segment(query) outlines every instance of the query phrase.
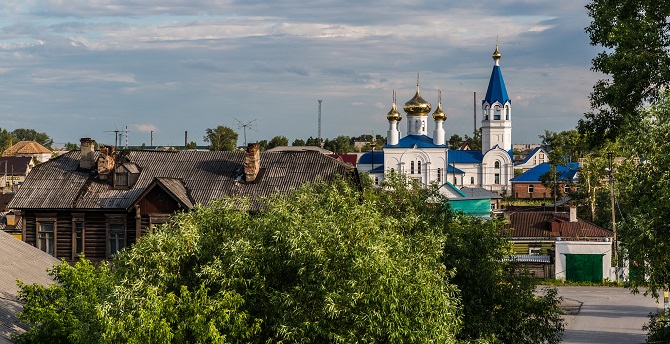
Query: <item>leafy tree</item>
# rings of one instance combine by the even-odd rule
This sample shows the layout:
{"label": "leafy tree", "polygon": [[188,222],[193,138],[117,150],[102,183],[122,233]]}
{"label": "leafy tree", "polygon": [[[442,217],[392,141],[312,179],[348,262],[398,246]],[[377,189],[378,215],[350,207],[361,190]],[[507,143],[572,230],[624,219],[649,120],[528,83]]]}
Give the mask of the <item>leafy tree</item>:
{"label": "leafy tree", "polygon": [[288,146],[288,138],[287,138],[284,136],[275,136],[269,141],[268,145],[268,149],[281,146]]}
{"label": "leafy tree", "polygon": [[194,141],[189,142],[187,145],[185,145],[184,149],[197,149],[197,143]]}
{"label": "leafy tree", "polygon": [[449,145],[449,149],[454,150],[458,150],[456,149],[460,148],[464,141],[462,137],[461,136],[457,134],[453,134],[449,139],[448,141]]}
{"label": "leafy tree", "polygon": [[39,133],[33,129],[26,129],[20,128],[14,130],[11,134],[13,138],[15,143],[19,141],[34,141],[42,145],[47,148],[51,148],[53,141],[46,133]]}
{"label": "leafy tree", "polygon": [[213,129],[211,128],[206,128],[206,134],[203,139],[206,142],[210,143],[209,149],[213,151],[232,151],[236,149],[237,145],[238,134],[228,127],[224,126],[219,126]]}
{"label": "leafy tree", "polygon": [[592,60],[594,71],[606,74],[609,78],[600,80],[596,83],[590,96],[592,112],[585,114],[585,119],[579,121],[580,132],[589,134],[588,138],[591,145],[599,145],[605,138],[613,141],[628,130],[627,127],[634,124],[643,118],[641,106],[658,101],[661,93],[670,83],[670,23],[667,19],[670,15],[670,3],[665,1],[647,0],[592,0],[586,7],[592,22],[586,29],[592,45],[606,48]]}
{"label": "leafy tree", "polygon": [[544,289],[544,295],[538,296],[534,295],[537,281],[533,278],[514,261],[508,258],[512,253],[511,244],[498,235],[504,223],[498,220],[484,221],[472,218],[461,217],[456,221],[448,222],[444,250],[444,262],[447,269],[455,269],[456,273],[452,280],[460,288],[463,307],[463,329],[459,336],[463,340],[489,339],[493,342],[510,343],[559,343],[564,329],[564,323],[560,316],[559,302],[555,288]]}
{"label": "leafy tree", "polygon": [[349,136],[345,136],[341,135],[332,140],[326,139],[324,144],[324,148],[333,152],[340,153],[346,153],[353,152],[354,150],[351,138]]}
{"label": "leafy tree", "polygon": [[78,144],[69,142],[65,144],[65,150],[70,151],[75,150],[79,150],[80,148]]}
{"label": "leafy tree", "polygon": [[300,139],[295,139],[292,143],[291,145],[294,146],[305,146],[306,144],[304,140]]}
{"label": "leafy tree", "polygon": [[261,140],[256,143],[258,144],[261,151],[263,151],[267,150],[269,146],[268,145],[268,141],[266,140]]}
{"label": "leafy tree", "polygon": [[580,158],[584,156],[586,149],[584,138],[577,130],[571,130],[559,132],[553,132],[545,129],[545,134],[538,137],[542,139],[541,147],[548,153],[550,164],[555,165],[562,165],[568,162],[577,162]]}
{"label": "leafy tree", "polygon": [[314,146],[321,147],[321,143],[318,138],[314,138],[311,136],[307,139],[306,144],[306,146]]}
{"label": "leafy tree", "polygon": [[481,127],[476,133],[475,137],[471,137],[467,135],[465,135],[464,141],[468,142],[468,143],[473,150],[481,150],[482,148],[482,144]]}

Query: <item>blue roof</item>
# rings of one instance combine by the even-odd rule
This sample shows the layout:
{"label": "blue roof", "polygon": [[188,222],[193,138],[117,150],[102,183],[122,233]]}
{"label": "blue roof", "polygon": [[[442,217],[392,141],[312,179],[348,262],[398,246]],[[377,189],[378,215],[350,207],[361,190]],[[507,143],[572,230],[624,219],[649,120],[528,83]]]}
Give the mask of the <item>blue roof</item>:
{"label": "blue roof", "polygon": [[[524,173],[515,177],[511,179],[511,182],[540,182],[540,177],[549,171],[551,167],[549,163],[545,162],[538,165]],[[576,181],[575,177],[579,167],[579,163],[575,162],[570,162],[566,164],[555,167],[560,181]]]}
{"label": "blue roof", "polygon": [[534,149],[520,162],[517,164],[523,164],[529,161],[538,151],[542,149],[542,147],[539,147],[539,146]]}
{"label": "blue roof", "polygon": [[511,104],[511,101],[507,93],[500,66],[495,65],[493,69],[487,91],[486,95],[482,103],[489,102],[487,103],[492,104],[497,101],[502,104],[504,104],[509,101]]}
{"label": "blue roof", "polygon": [[383,163],[382,165],[376,166],[378,165],[374,165],[377,167],[367,172],[374,174],[375,173],[383,173],[385,172]]}
{"label": "blue roof", "polygon": [[358,160],[357,164],[372,164],[373,162],[373,157],[374,159],[374,164],[383,164],[384,162],[384,155],[382,151],[373,151],[375,152],[370,151],[372,152],[367,152],[361,155]]}
{"label": "blue roof", "polygon": [[447,148],[446,144],[442,145],[437,145],[433,143],[433,139],[426,135],[408,135],[403,138],[399,140],[398,144],[394,145],[385,145],[384,148],[412,148],[416,145],[417,148]]}
{"label": "blue roof", "polygon": [[461,170],[457,168],[455,168],[451,165],[448,165],[447,170],[447,174],[454,174],[454,173],[459,174],[463,174],[465,173]]}
{"label": "blue roof", "polygon": [[447,158],[448,158],[447,164],[456,163],[481,163],[483,159],[483,153],[479,150],[449,150]]}

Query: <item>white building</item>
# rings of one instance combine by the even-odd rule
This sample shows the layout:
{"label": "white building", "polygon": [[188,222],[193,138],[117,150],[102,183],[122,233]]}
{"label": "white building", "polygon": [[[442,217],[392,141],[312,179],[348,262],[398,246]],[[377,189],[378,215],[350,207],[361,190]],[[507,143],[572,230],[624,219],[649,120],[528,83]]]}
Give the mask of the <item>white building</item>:
{"label": "white building", "polygon": [[418,82],[415,96],[404,104],[403,108],[407,116],[407,124],[406,135],[402,138],[399,126],[402,116],[397,109],[394,94],[392,107],[387,116],[389,127],[387,134],[387,144],[383,149],[383,154],[369,152],[360,157],[358,164],[359,171],[368,171],[374,182],[381,182],[385,174],[391,171],[399,172],[417,180],[425,185],[435,182],[441,185],[448,181],[458,187],[480,187],[501,195],[511,194],[511,186],[510,179],[514,177],[513,172],[512,143],[512,112],[511,100],[507,93],[499,64],[500,54],[497,46],[492,56],[495,61],[491,75],[486,95],[482,103],[483,116],[482,121],[482,150],[448,150],[443,125],[447,117],[442,108],[441,95],[438,95],[438,105],[432,116],[435,126],[432,136],[428,136],[428,124],[431,104],[421,97]]}

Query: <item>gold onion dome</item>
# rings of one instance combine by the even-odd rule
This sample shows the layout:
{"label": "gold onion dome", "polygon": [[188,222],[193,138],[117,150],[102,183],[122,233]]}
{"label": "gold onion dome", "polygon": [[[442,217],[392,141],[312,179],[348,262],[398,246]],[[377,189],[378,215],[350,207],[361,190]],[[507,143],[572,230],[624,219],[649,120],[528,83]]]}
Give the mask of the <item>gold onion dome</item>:
{"label": "gold onion dome", "polygon": [[404,111],[409,115],[417,115],[426,116],[430,112],[431,108],[431,104],[423,99],[420,95],[418,81],[418,76],[417,79],[417,87],[415,96],[404,104]]}
{"label": "gold onion dome", "polygon": [[391,109],[388,113],[387,115],[387,119],[390,121],[394,121],[399,122],[402,120],[402,116],[401,115],[397,109],[395,101],[394,101]]}
{"label": "gold onion dome", "polygon": [[438,100],[438,104],[437,107],[435,111],[432,115],[433,119],[437,121],[445,121],[447,117],[445,113],[442,108],[441,99],[441,91],[437,91],[439,92]]}
{"label": "gold onion dome", "polygon": [[492,54],[492,58],[497,61],[498,60],[500,60],[501,56],[500,52],[499,51],[497,43],[496,46],[494,53]]}

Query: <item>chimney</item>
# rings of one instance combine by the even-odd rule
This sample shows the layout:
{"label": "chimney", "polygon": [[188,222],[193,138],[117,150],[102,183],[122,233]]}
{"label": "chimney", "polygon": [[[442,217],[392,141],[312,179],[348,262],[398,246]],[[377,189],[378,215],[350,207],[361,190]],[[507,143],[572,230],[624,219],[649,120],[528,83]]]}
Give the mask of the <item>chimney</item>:
{"label": "chimney", "polygon": [[85,169],[89,169],[89,170],[93,168],[95,164],[94,158],[95,146],[95,140],[88,138],[80,138],[80,150],[81,154],[80,161],[80,168]]}
{"label": "chimney", "polygon": [[100,153],[98,158],[97,165],[98,175],[101,180],[107,180],[113,171],[115,166],[114,147],[108,146],[100,146]]}
{"label": "chimney", "polygon": [[244,167],[245,181],[248,183],[255,181],[259,171],[260,167],[260,146],[256,143],[249,144],[245,153],[244,162]]}
{"label": "chimney", "polygon": [[570,206],[569,215],[570,222],[577,222],[577,210],[576,206]]}

